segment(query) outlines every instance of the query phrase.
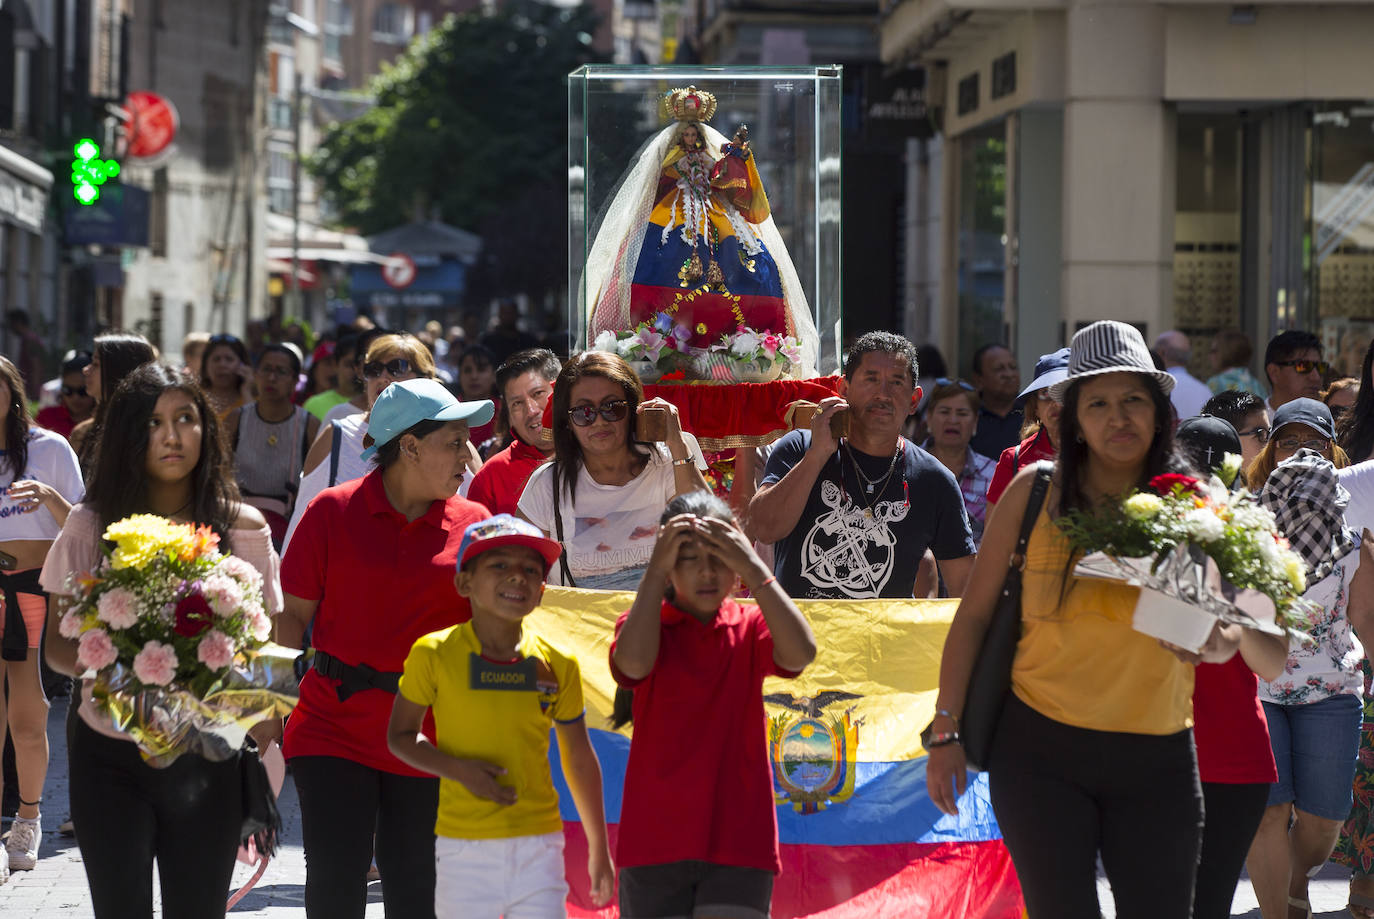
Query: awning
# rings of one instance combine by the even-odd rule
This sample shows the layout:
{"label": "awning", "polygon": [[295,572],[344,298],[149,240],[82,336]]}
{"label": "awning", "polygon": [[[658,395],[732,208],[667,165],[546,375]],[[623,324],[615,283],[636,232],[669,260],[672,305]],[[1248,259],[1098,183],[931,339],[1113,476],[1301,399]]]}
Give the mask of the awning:
{"label": "awning", "polygon": [[[297,250],[297,258],[303,261],[325,261],[350,264],[379,264],[388,261],[387,256],[376,254],[371,252],[337,248],[313,248],[304,246]],[[289,246],[274,246],[267,247],[267,258],[290,262],[293,256],[293,249]]]}

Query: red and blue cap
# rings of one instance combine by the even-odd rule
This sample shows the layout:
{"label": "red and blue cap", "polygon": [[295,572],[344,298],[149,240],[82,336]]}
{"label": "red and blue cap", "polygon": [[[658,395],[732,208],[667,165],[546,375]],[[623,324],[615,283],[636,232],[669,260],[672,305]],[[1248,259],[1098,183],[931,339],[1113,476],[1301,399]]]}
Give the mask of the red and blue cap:
{"label": "red and blue cap", "polygon": [[460,571],[467,561],[485,551],[508,545],[525,546],[538,552],[544,560],[546,576],[561,555],[562,547],[558,541],[548,538],[533,524],[509,514],[501,514],[471,524],[465,529],[457,557],[457,567]]}

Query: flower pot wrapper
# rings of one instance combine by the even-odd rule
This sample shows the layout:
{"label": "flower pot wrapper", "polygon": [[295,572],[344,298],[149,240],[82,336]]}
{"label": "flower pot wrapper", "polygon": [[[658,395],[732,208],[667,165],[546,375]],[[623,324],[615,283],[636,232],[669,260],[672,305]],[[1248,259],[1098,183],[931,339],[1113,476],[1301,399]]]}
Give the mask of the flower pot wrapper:
{"label": "flower pot wrapper", "polygon": [[289,714],[297,702],[299,681],[293,668],[298,653],[273,643],[259,649],[240,651],[229,671],[201,695],[172,683],[168,687],[141,688],[130,666],[118,663],[98,673],[91,691],[97,710],[109,717],[111,725],[135,741],[144,760],[157,769],[169,766],[187,752],[215,761],[227,760],[242,748],[249,729],[260,722]]}
{"label": "flower pot wrapper", "polygon": [[1306,635],[1291,629],[1285,629],[1276,623],[1274,601],[1254,589],[1237,589],[1222,577],[1216,564],[1199,547],[1181,543],[1157,559],[1146,557],[1117,557],[1101,552],[1090,553],[1078,562],[1074,572],[1077,576],[1106,579],[1142,588],[1133,618],[1133,626],[1136,630],[1192,651],[1202,648],[1216,622],[1232,623],[1269,634],[1308,640]]}

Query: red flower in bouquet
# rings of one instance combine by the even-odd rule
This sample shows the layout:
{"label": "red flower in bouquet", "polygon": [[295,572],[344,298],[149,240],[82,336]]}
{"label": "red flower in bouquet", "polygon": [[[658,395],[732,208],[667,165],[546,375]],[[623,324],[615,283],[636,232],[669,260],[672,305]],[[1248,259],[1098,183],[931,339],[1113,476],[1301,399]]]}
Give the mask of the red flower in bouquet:
{"label": "red flower in bouquet", "polygon": [[1161,495],[1181,495],[1188,492],[1197,493],[1201,491],[1199,479],[1185,475],[1173,473],[1167,473],[1156,476],[1150,480],[1149,486]]}
{"label": "red flower in bouquet", "polygon": [[214,613],[205,597],[198,591],[189,594],[176,604],[174,631],[180,636],[190,638],[196,637],[210,627],[213,621]]}

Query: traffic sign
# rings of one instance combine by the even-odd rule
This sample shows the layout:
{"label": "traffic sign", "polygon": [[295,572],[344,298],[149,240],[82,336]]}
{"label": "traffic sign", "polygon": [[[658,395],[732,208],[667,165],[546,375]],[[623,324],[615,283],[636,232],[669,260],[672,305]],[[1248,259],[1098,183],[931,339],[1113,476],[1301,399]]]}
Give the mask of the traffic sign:
{"label": "traffic sign", "polygon": [[414,282],[417,272],[416,265],[413,259],[405,253],[398,252],[390,254],[382,266],[382,277],[389,286],[396,289],[403,289],[409,286]]}

